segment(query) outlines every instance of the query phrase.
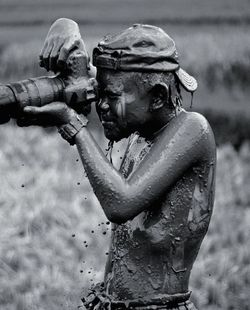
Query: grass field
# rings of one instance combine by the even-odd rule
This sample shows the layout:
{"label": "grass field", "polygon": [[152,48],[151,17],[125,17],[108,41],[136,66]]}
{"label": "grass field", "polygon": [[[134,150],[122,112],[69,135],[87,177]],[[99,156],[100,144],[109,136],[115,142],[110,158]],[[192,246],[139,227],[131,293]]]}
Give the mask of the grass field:
{"label": "grass field", "polygon": [[[0,158],[1,183],[0,206],[0,224],[1,228],[0,243],[0,308],[4,310],[15,309],[40,309],[76,309],[80,302],[81,291],[92,283],[101,279],[108,245],[109,228],[99,205],[90,188],[75,149],[69,146],[55,134],[47,134],[39,128],[22,129],[11,125],[5,125],[1,127],[0,141],[1,145]],[[202,309],[224,310],[229,309],[249,309],[250,272],[250,246],[249,231],[250,211],[249,207],[250,199],[249,189],[250,185],[249,175],[250,145],[245,142],[238,154],[229,144],[218,149],[218,166],[215,209],[208,234],[202,246],[201,251],[192,273],[191,284],[194,302]],[[107,230],[108,234],[103,235]]]}
{"label": "grass field", "polygon": [[80,23],[85,25],[89,24],[93,25],[98,24],[124,24],[137,22],[152,23],[193,23],[224,22],[236,24],[249,23],[250,9],[248,0],[241,0],[237,1],[231,0],[211,0],[201,4],[199,0],[156,0],[152,1],[148,0],[128,0],[124,1],[108,0],[83,0],[85,1],[76,0],[69,2],[65,0],[61,0],[51,1],[47,0],[43,1],[37,0],[12,0],[4,1],[0,2],[1,7],[0,20],[0,25],[45,24],[53,21],[57,18],[63,16],[75,19]]}
{"label": "grass field", "polygon": [[[109,226],[85,176],[75,148],[69,146],[54,132],[48,132],[36,127],[24,129],[12,123],[0,126],[0,228],[0,310],[66,310],[77,309],[83,290],[102,278],[109,237]],[[90,53],[93,47],[104,34],[116,32],[136,22],[152,23],[161,26],[175,39],[183,68],[197,77],[200,87],[194,97],[194,109],[207,107],[224,111],[229,110],[235,115],[240,111],[245,115],[250,112],[249,98],[250,68],[250,2],[246,0],[212,0],[208,2],[196,0],[128,0],[124,1],[106,0],[53,0],[0,0],[0,82],[4,83],[46,74],[37,66],[37,56],[50,25],[56,18],[64,16],[77,20]],[[210,310],[250,310],[250,165],[250,144],[246,140],[236,152],[230,143],[218,147],[218,162],[215,207],[209,231],[203,243],[192,273],[190,286],[193,291],[192,297],[199,309]],[[118,145],[114,155],[118,163],[122,146]],[[185,107],[190,106],[191,98],[184,93]],[[98,141],[103,141],[99,132],[94,131]],[[231,131],[225,141],[230,141]]]}

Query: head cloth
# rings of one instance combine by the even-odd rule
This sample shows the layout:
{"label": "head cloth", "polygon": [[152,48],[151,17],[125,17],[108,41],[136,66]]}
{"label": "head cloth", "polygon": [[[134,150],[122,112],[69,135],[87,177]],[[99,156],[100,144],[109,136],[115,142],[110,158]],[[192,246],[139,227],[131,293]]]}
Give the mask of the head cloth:
{"label": "head cloth", "polygon": [[136,24],[116,35],[109,35],[104,38],[93,51],[93,64],[98,68],[103,68],[120,71],[155,72],[173,72],[176,76],[181,84],[187,91],[192,92],[196,90],[198,85],[196,79],[190,75],[180,67],[175,43],[172,38],[168,35],[160,28],[155,26],[139,24]]}

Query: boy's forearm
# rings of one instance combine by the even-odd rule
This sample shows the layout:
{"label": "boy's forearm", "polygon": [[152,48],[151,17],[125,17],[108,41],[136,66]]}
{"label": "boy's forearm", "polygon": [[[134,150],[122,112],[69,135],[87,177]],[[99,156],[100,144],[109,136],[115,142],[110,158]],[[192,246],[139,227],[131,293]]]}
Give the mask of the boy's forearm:
{"label": "boy's forearm", "polygon": [[[125,179],[110,163],[86,127],[83,127],[75,137],[75,142],[85,170],[91,185],[107,217],[111,222],[119,224],[123,223],[133,218],[138,214],[150,206],[154,197],[154,191],[148,190],[152,185],[151,179],[148,174],[144,179],[144,177],[135,179],[130,185],[130,181]],[[139,182],[142,178],[143,182]]]}
{"label": "boy's forearm", "polygon": [[96,142],[94,138],[85,126],[76,136],[75,139],[76,145],[83,164],[85,170],[89,180],[97,197],[100,202],[107,217],[113,222],[115,222],[115,218],[118,211],[118,207],[119,203],[124,198],[123,191],[126,186],[126,181],[123,177],[112,165],[107,159],[103,152]]}

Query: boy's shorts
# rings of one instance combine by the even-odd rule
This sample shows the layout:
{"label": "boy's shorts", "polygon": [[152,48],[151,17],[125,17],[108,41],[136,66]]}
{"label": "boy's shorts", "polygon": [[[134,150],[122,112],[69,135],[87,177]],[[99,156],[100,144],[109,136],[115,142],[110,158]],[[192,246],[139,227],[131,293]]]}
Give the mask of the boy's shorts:
{"label": "boy's shorts", "polygon": [[172,295],[167,295],[162,294],[149,299],[131,300],[121,301],[115,300],[110,296],[105,293],[104,287],[103,283],[101,283],[90,289],[89,294],[84,298],[82,298],[83,306],[82,308],[88,310],[197,310],[193,303],[189,300],[191,293],[190,291],[184,293],[180,293]]}
{"label": "boy's shorts", "polygon": [[[197,310],[197,309],[191,301],[184,301],[186,302],[179,303],[175,305],[169,306],[170,307],[166,306],[153,305],[141,307],[129,307],[127,308],[119,307],[116,305],[112,305],[112,303],[111,303],[108,308],[107,305],[99,305],[99,307],[96,307],[96,309],[101,310],[125,310],[123,309],[130,310]],[[91,309],[91,306],[90,308],[86,307],[84,307],[80,309]]]}
{"label": "boy's shorts", "polygon": [[[176,305],[162,306],[156,305],[152,305],[140,307],[130,307],[126,309],[129,310],[198,310],[190,300],[187,301],[183,302],[175,304]],[[127,308],[120,307],[116,305],[113,306],[111,302],[111,305],[110,310],[124,310]],[[107,308],[102,308],[105,309]]]}

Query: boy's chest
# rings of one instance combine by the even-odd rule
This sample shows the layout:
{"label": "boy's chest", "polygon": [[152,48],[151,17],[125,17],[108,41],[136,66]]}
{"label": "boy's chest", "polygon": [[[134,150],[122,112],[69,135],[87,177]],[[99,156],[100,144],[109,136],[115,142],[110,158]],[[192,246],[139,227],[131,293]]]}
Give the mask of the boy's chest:
{"label": "boy's chest", "polygon": [[140,137],[137,135],[133,135],[130,139],[130,140],[122,162],[120,167],[120,171],[125,178],[127,178],[132,174],[130,173],[134,172],[141,162],[149,152],[152,146],[152,141],[149,141],[144,138]]}

